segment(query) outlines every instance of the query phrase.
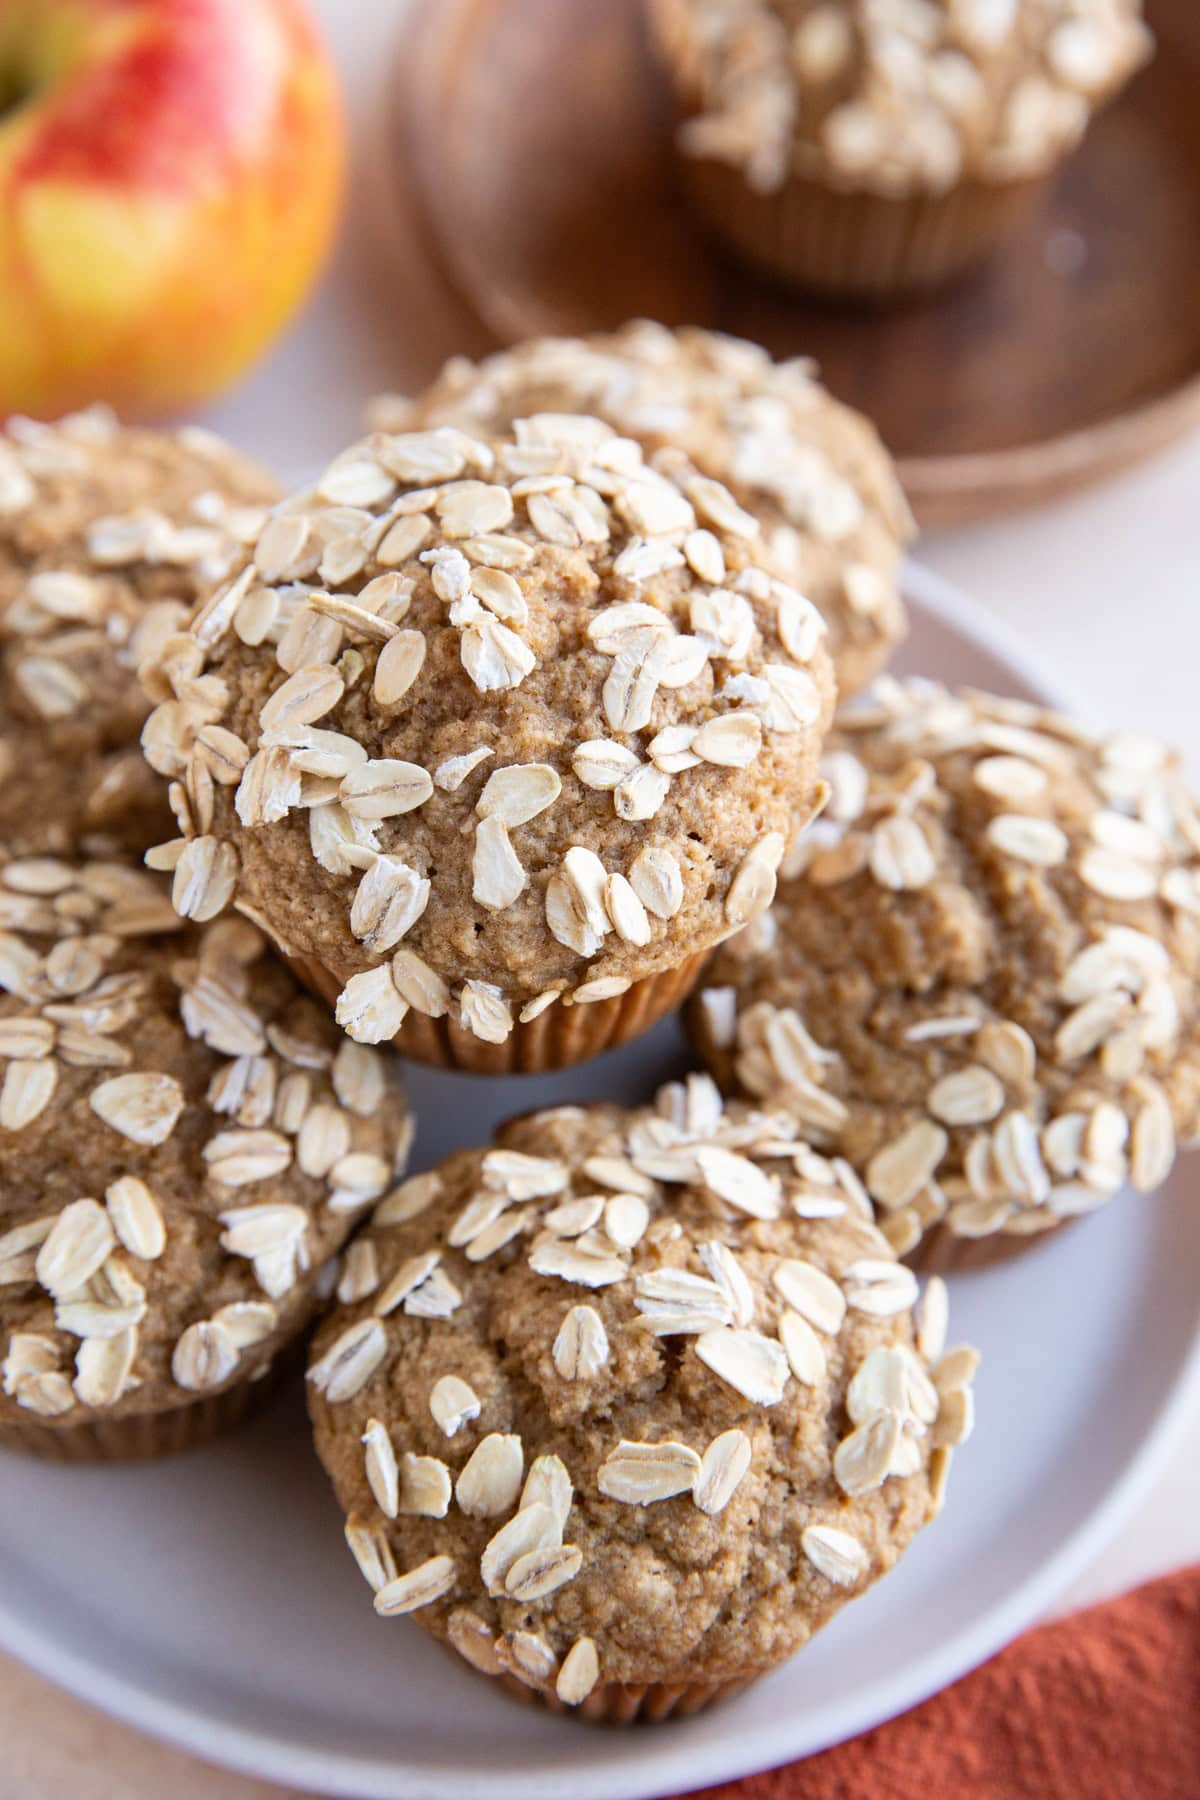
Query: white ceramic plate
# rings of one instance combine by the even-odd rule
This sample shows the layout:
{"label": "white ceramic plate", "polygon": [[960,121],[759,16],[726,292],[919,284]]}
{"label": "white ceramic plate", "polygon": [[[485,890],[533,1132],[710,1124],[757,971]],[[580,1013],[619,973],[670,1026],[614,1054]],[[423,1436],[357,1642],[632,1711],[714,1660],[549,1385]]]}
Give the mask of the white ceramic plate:
{"label": "white ceramic plate", "polygon": [[[1199,1367],[1200,1208],[1182,1203],[1192,1173],[1185,1162],[1155,1202],[1126,1198],[1019,1260],[953,1282],[953,1332],[982,1346],[977,1434],[956,1458],[947,1509],[887,1579],[850,1608],[790,1665],[722,1710],[661,1729],[610,1733],[515,1706],[444,1655],[409,1621],[379,1621],[342,1541],[340,1516],[310,1448],[298,1396],[287,1396],[258,1427],[194,1455],[140,1469],[73,1469],[0,1456],[0,1646],[95,1705],[197,1754],[282,1783],[365,1800],[634,1800],[706,1785],[812,1752],[882,1722],[960,1675],[1040,1616],[1118,1525],[1158,1467]],[[421,1124],[418,1167],[479,1138],[499,1118],[541,1104],[597,1096],[633,1099],[684,1064],[682,1038],[670,1021],[633,1048],[561,1076],[490,1081],[413,1070],[411,1090]],[[903,665],[949,679],[1068,703],[987,620],[921,570],[911,571],[914,628]]]}

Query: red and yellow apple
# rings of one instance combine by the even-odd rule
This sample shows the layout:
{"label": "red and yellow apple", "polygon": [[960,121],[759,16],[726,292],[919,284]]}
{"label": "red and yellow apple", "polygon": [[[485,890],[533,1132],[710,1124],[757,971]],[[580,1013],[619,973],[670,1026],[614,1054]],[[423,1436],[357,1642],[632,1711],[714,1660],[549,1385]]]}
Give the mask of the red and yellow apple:
{"label": "red and yellow apple", "polygon": [[46,417],[94,400],[109,401],[128,416],[160,416],[209,396],[232,380],[277,332],[310,286],[327,249],[341,191],[344,151],[340,104],[334,74],[302,0],[0,0],[0,416],[19,410]]}

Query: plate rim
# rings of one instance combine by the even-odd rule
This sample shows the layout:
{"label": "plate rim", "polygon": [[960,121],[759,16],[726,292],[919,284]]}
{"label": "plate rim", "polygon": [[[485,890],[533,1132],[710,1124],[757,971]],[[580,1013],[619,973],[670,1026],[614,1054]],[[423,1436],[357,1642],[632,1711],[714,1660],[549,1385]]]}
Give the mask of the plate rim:
{"label": "plate rim", "polygon": [[[645,1735],[643,1754],[623,1769],[602,1764],[572,1772],[573,1800],[648,1800],[684,1789],[743,1777],[812,1755],[897,1716],[968,1673],[1043,1617],[1057,1598],[1110,1541],[1159,1473],[1182,1436],[1189,1407],[1200,1392],[1200,1291],[1194,1296],[1192,1339],[1158,1408],[1147,1421],[1137,1449],[1120,1479],[1068,1537],[997,1605],[874,1690],[873,1719],[865,1724],[853,1695],[806,1731],[786,1719],[759,1730],[752,1751],[736,1732],[718,1747],[704,1746],[702,1767],[688,1765],[686,1741],[669,1731]],[[279,1737],[155,1694],[58,1642],[50,1628],[33,1626],[0,1595],[0,1649],[79,1700],[176,1749],[244,1775],[352,1800],[558,1800],[562,1769],[550,1768],[542,1782],[526,1768],[518,1775],[432,1772],[282,1741]],[[1086,720],[1092,710],[1057,677],[1051,677],[1006,624],[933,571],[911,560],[905,567],[904,592],[916,608],[974,641],[1042,695]]]}

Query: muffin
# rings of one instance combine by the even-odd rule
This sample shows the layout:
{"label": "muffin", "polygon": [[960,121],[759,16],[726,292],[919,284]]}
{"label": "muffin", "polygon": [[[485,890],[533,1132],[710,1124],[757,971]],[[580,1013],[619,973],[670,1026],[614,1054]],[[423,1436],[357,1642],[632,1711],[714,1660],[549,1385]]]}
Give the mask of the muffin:
{"label": "muffin", "polygon": [[1200,1118],[1196,980],[1200,964],[1200,822],[1173,755],[1136,736],[1095,737],[1059,714],[973,691],[954,694],[930,682],[882,682],[875,703],[842,715],[824,766],[833,791],[827,815],[799,849],[772,913],[715,958],[690,1017],[695,1040],[721,1082],[790,1109],[820,1144],[837,1147],[864,1180],[892,1248],[931,1268],[986,1263],[1102,1205],[1127,1184],[1149,1192],[1168,1176],[1178,1138],[1194,1137]]}
{"label": "muffin", "polygon": [[852,297],[880,298],[937,285],[976,264],[1022,216],[1050,173],[1081,139],[1093,114],[1152,52],[1139,0],[651,0],[650,13],[681,111],[680,165],[689,194],[712,229],[752,267],[801,287]]}
{"label": "muffin", "polygon": [[712,478],[652,470],[636,444],[594,419],[556,414],[517,422],[512,435],[489,441],[449,428],[365,439],[268,520],[246,568],[162,648],[152,679],[172,696],[150,716],[144,735],[185,786],[210,771],[202,802],[153,861],[174,871],[174,901],[183,915],[209,919],[231,902],[265,929],[360,1043],[387,1041],[427,1062],[486,1071],[559,1067],[626,1040],[681,1000],[713,945],[769,905],[785,844],[824,798],[815,767],[833,693],[822,619],[810,602],[755,563],[758,523]]}
{"label": "muffin", "polygon": [[756,516],[781,577],[812,600],[826,620],[839,697],[855,692],[880,671],[906,627],[898,587],[900,556],[915,529],[893,465],[870,422],[829,395],[804,360],[776,363],[757,345],[697,328],[675,330],[638,320],[613,333],[581,339],[536,339],[475,363],[454,358],[430,387],[410,402],[384,396],[373,404],[372,420],[398,430],[450,423],[474,431],[508,431],[515,419],[536,413],[583,412],[600,417],[624,435],[637,439],[658,467],[684,467],[684,459],[729,486],[739,504]]}
{"label": "muffin", "polygon": [[[151,1457],[197,1444],[236,1422],[271,1385],[266,1377],[307,1325],[332,1258],[361,1214],[403,1170],[411,1133],[402,1095],[386,1060],[346,1040],[265,950],[261,936],[242,919],[181,929],[162,882],[121,864],[30,857],[0,868],[0,1447],[71,1461]],[[344,1271],[342,1293],[355,1292],[352,1255]]]}
{"label": "muffin", "polygon": [[615,1722],[689,1713],[740,1689],[786,1660],[843,1606],[888,1571],[941,1504],[951,1451],[970,1431],[973,1350],[945,1350],[946,1290],[936,1276],[918,1305],[917,1279],[891,1255],[849,1170],[811,1151],[792,1118],[722,1101],[710,1078],[695,1075],[636,1112],[606,1105],[541,1112],[504,1127],[492,1149],[457,1153],[383,1202],[358,1242],[372,1284],[321,1323],[307,1372],[317,1448],[346,1516],[346,1537],[383,1618],[405,1614],[515,1694]]}
{"label": "muffin", "polygon": [[49,425],[13,418],[0,439],[0,841],[11,854],[76,854],[83,839],[99,855],[121,847],[142,851],[171,827],[165,783],[148,768],[137,741],[148,707],[134,670],[159,638],[179,628],[212,582],[223,579],[275,493],[266,476],[208,432],[190,428],[171,434],[120,427],[106,410],[94,409]]}

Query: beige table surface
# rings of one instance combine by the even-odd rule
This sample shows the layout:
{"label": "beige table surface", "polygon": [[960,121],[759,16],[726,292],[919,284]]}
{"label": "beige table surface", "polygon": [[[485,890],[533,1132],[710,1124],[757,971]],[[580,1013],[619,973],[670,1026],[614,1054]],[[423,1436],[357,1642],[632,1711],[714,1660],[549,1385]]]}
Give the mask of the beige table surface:
{"label": "beige table surface", "polygon": [[[1011,520],[925,540],[921,557],[1015,627],[1049,666],[1060,670],[1098,714],[1178,741],[1200,779],[1200,438],[1101,491]],[[370,197],[370,119],[381,37],[404,10],[407,0],[318,0],[352,100],[357,172],[346,227],[331,272],[306,315],[240,393],[207,414],[210,421],[290,475],[300,475],[353,434],[363,397],[382,386],[403,387],[417,379],[430,356],[481,347],[477,330],[431,272],[398,205],[393,234],[409,253],[400,260],[379,257],[379,214]],[[276,1800],[285,1790],[207,1767],[109,1721],[0,1656],[0,1800]],[[1064,1607],[1082,1605],[1200,1556],[1200,1402],[1174,1456],[1133,1518],[1066,1597]]]}

